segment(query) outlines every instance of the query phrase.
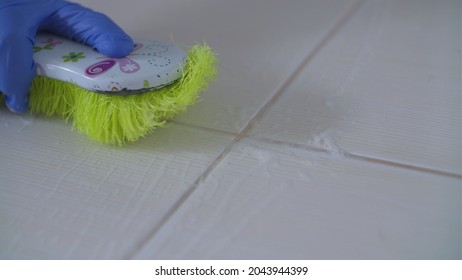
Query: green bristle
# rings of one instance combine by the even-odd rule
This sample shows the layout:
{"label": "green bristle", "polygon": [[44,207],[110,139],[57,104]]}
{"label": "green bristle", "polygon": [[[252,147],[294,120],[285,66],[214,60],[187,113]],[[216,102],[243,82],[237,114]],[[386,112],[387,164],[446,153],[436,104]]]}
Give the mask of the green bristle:
{"label": "green bristle", "polygon": [[216,57],[212,50],[206,45],[196,45],[188,53],[188,59],[181,78],[173,84],[160,89],[156,89],[142,94],[122,96],[108,95],[89,91],[72,84],[44,77],[36,77],[32,85],[30,99],[30,107],[32,112],[41,113],[47,116],[58,115],[67,120],[72,119],[74,128],[98,142],[117,145],[122,145],[127,142],[132,142],[149,133],[157,127],[165,126],[166,121],[196,102],[200,92],[206,88],[209,81],[216,76]]}

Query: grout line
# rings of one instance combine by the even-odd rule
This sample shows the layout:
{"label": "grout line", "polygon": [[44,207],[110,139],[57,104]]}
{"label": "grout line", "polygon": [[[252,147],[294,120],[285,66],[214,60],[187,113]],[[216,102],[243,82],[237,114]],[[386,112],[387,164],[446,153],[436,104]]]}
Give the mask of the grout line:
{"label": "grout line", "polygon": [[315,47],[302,61],[299,65],[292,73],[288,78],[276,91],[273,95],[262,107],[250,120],[244,128],[240,131],[238,135],[238,139],[241,139],[247,135],[247,134],[257,121],[261,119],[272,105],[277,102],[280,97],[285,92],[288,87],[309,63],[319,52],[331,39],[359,9],[363,4],[366,0],[358,0],[353,4],[345,14],[323,38]]}
{"label": "grout line", "polygon": [[[402,163],[360,155],[348,152],[342,150],[341,153],[344,157],[361,161],[365,161],[376,164],[394,167],[404,169],[425,173],[458,179],[462,179],[462,174],[454,173],[435,169],[418,166],[410,164]],[[271,144],[277,145],[281,145],[296,149],[300,149],[311,152],[315,152],[328,153],[332,152],[331,150],[313,147],[308,145],[300,144],[279,140],[277,140],[261,137],[245,136],[250,139],[254,139],[258,141],[265,142]]]}
{"label": "grout line", "polygon": [[175,124],[186,126],[197,129],[205,131],[218,133],[228,135],[236,136],[239,132],[235,132],[227,130],[220,129],[216,128],[203,126],[192,124],[172,120],[170,123]]}
{"label": "grout line", "polygon": [[348,154],[353,158],[359,160],[367,161],[373,163],[389,166],[420,172],[447,177],[458,179],[462,179],[462,175],[460,174],[445,171],[422,167],[409,164],[401,163],[394,162],[381,159],[373,158],[370,157],[353,154]]}
{"label": "grout line", "polygon": [[[134,259],[137,255],[145,246],[149,241],[153,239],[160,230],[171,218],[178,210],[185,201],[190,197],[203,181],[205,181],[213,171],[229,153],[232,149],[241,139],[245,137],[248,132],[253,126],[279,98],[284,93],[287,88],[306,66],[354,14],[363,4],[366,0],[357,0],[327,33],[315,47],[302,61],[289,76],[285,82],[278,88],[272,96],[247,123],[231,141],[227,144],[223,150],[218,156],[195,181],[168,210],[151,232],[137,247],[134,251],[127,256],[126,259]],[[218,130],[212,129],[210,129],[216,131]]]}
{"label": "grout line", "polygon": [[225,147],[219,155],[205,170],[196,180],[180,197],[167,211],[151,232],[147,238],[143,240],[139,246],[133,252],[128,255],[125,259],[134,259],[136,256],[144,247],[157,233],[178,210],[181,206],[193,193],[199,186],[213,171],[229,153],[237,142],[237,136],[235,136]]}

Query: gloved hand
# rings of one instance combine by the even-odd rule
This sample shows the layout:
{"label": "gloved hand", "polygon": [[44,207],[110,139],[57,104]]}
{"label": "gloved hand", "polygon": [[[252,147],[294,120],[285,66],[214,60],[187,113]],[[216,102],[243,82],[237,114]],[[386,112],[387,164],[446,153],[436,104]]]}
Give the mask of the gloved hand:
{"label": "gloved hand", "polygon": [[32,80],[36,74],[35,65],[33,61],[33,48],[37,31],[46,31],[89,45],[104,55],[112,57],[123,57],[129,54],[133,48],[133,40],[107,16],[93,11],[78,4],[60,0],[0,0],[0,92],[4,94],[6,106],[13,112],[22,112],[28,110],[29,90]]}

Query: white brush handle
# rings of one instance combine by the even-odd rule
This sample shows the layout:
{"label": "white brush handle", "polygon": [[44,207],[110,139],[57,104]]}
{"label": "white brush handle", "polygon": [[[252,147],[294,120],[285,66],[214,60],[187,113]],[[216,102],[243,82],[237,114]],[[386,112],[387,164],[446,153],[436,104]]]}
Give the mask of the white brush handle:
{"label": "white brush handle", "polygon": [[121,95],[138,93],[168,85],[180,78],[187,59],[187,55],[184,50],[173,45],[157,41],[136,40],[134,51],[124,58],[113,58],[107,57],[87,46],[50,34],[38,34],[34,48],[34,60],[37,66],[37,71],[39,75],[71,83],[90,91]]}

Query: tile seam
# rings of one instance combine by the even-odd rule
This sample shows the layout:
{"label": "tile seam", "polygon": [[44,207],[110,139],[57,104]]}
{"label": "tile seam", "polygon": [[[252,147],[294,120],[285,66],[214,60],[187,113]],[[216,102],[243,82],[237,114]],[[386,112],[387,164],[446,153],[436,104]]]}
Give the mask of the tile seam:
{"label": "tile seam", "polygon": [[259,121],[266,113],[271,106],[277,102],[277,101],[291,84],[293,80],[295,80],[303,70],[309,63],[331,40],[353,16],[361,7],[364,4],[365,0],[359,0],[354,3],[326,34],[319,42],[314,48],[313,50],[308,53],[302,61],[281,85],[269,99],[265,102],[258,112],[253,115],[253,116],[241,130],[238,135],[238,139],[245,137],[250,130],[251,130],[255,123]]}
{"label": "tile seam", "polygon": [[[374,157],[371,157],[348,152],[342,149],[341,151],[343,155],[347,158],[365,162],[368,162],[380,165],[387,166],[420,172],[430,174],[452,178],[462,180],[462,174],[455,173],[447,171],[424,167],[411,164],[397,162]],[[252,136],[245,136],[249,139],[275,145],[286,146],[295,149],[299,149],[311,152],[318,152],[328,154],[332,152],[331,150],[314,147],[313,146],[295,143],[289,141],[277,140],[269,138]]]}
{"label": "tile seam", "polygon": [[253,126],[278,99],[291,83],[316,55],[335,35],[342,27],[360,8],[366,0],[357,0],[334,25],[319,42],[312,51],[310,51],[307,55],[270,98],[247,123],[233,138],[230,142],[226,144],[224,148],[221,152],[195,181],[166,212],[161,219],[146,238],[144,238],[136,248],[125,257],[125,259],[135,259],[149,241],[153,239],[161,229],[174,215],[195,191],[203,181],[205,181],[208,177],[229,153],[232,149],[247,133]]}

